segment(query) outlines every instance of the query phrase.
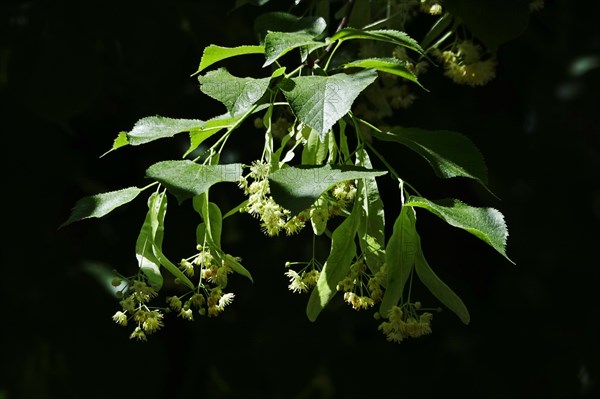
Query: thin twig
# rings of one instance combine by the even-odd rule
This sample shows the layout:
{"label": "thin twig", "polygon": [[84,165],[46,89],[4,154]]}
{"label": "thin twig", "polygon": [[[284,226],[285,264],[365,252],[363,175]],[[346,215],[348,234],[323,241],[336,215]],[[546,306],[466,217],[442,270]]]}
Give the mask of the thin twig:
{"label": "thin twig", "polygon": [[[347,0],[346,10],[334,34],[342,30],[348,25],[349,21],[355,2],[355,0]],[[334,47],[334,41],[325,48],[324,53],[309,66],[313,67],[311,66],[318,64],[331,52]]]}

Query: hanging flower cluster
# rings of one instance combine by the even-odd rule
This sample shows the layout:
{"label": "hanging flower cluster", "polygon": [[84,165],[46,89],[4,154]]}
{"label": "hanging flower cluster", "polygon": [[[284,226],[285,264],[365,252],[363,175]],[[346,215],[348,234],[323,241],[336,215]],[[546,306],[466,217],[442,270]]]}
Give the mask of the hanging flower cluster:
{"label": "hanging flower cluster", "polygon": [[388,316],[388,320],[380,324],[378,328],[386,335],[387,340],[399,343],[408,337],[417,338],[431,333],[431,322],[433,315],[428,312],[424,312],[419,315],[417,312],[421,307],[420,301],[415,303],[406,303],[401,306],[393,306],[390,310]]}
{"label": "hanging flower cluster", "polygon": [[457,41],[449,50],[441,52],[439,50],[432,53],[443,63],[445,71],[445,75],[454,81],[455,83],[472,86],[481,86],[486,84],[495,78],[496,58],[492,55],[485,55],[481,46],[469,40]]}

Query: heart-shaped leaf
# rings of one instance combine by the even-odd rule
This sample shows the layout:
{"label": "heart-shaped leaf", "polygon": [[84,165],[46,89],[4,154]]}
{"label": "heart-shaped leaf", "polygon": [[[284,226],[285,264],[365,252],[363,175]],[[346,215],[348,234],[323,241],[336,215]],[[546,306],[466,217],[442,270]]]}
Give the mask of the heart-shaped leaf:
{"label": "heart-shaped leaf", "polygon": [[470,206],[456,199],[446,199],[437,201],[433,201],[420,197],[410,196],[405,206],[418,207],[426,209],[451,225],[462,229],[474,235],[492,247],[512,263],[506,253],[506,243],[508,235],[508,231],[502,213],[493,208],[483,208]]}
{"label": "heart-shaped leaf", "polygon": [[374,177],[384,175],[387,171],[379,171],[351,165],[331,165],[327,164],[320,166],[309,166],[305,165],[283,168],[276,171],[269,176],[271,194],[276,202],[283,207],[289,210],[294,214],[297,214],[311,206],[324,191],[335,184],[343,181],[369,177]]}
{"label": "heart-shaped leaf", "polygon": [[341,73],[330,76],[307,76],[294,78],[287,81],[282,86],[282,90],[296,117],[306,125],[316,130],[323,141],[326,134],[336,122],[349,112],[354,101],[363,90],[377,79],[377,71],[370,69],[351,75]]}
{"label": "heart-shaped leaf", "polygon": [[187,199],[205,192],[213,185],[220,182],[236,182],[242,177],[242,164],[210,165],[200,165],[194,162],[187,160],[179,161],[165,161],[157,163],[149,167],[146,172],[147,177],[154,179],[164,185],[177,199],[179,203]]}

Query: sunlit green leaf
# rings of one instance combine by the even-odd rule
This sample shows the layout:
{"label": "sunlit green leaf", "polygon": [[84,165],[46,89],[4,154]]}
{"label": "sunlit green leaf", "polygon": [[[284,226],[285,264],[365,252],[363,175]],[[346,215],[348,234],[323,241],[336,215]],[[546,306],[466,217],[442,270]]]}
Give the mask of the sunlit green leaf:
{"label": "sunlit green leaf", "polygon": [[[360,208],[360,218],[358,230],[359,244],[362,252],[365,256],[366,263],[372,273],[376,273],[385,261],[385,226],[384,209],[375,177],[367,177],[361,179],[357,189],[357,195]],[[357,161],[357,165],[371,169],[372,167],[369,157],[365,150],[361,149],[356,153]]]}
{"label": "sunlit green leaf", "polygon": [[414,267],[415,261],[415,256],[420,247],[420,239],[416,230],[415,223],[415,214],[414,209],[404,205],[394,224],[393,232],[386,247],[385,253],[386,273],[387,275],[386,288],[380,307],[380,314],[386,316],[391,308],[397,305],[402,298],[405,285]]}
{"label": "sunlit green leaf", "polygon": [[113,142],[113,145],[110,150],[105,153],[101,155],[101,158],[113,151],[129,144],[129,141],[127,136],[127,132],[120,132]]}
{"label": "sunlit green leaf", "polygon": [[197,73],[202,71],[212,65],[225,59],[237,56],[251,54],[264,54],[264,47],[259,45],[245,45],[229,48],[231,47],[223,47],[215,45],[210,45],[204,49],[203,53]]}
{"label": "sunlit green leaf", "polygon": [[198,78],[201,85],[201,91],[207,95],[221,102],[225,105],[231,116],[236,116],[241,115],[248,111],[264,94],[268,88],[271,77],[258,79],[248,77],[242,78],[236,77],[232,75],[224,68],[220,68],[209,72]]}
{"label": "sunlit green leaf", "polygon": [[246,277],[253,283],[253,279],[251,273],[234,257],[228,254],[222,253],[222,256],[228,266],[235,272]]}
{"label": "sunlit green leaf", "polygon": [[425,36],[421,42],[421,47],[427,51],[430,47],[442,34],[450,32],[449,28],[454,19],[452,14],[446,13],[440,17],[431,28]]}
{"label": "sunlit green leaf", "polygon": [[483,157],[478,149],[465,135],[452,131],[436,131],[414,128],[394,128],[384,133],[372,132],[373,136],[379,140],[398,142],[413,150],[426,159],[438,177],[449,178],[460,176],[475,179],[485,186],[487,182],[487,168]]}
{"label": "sunlit green leaf", "polygon": [[296,214],[311,206],[320,195],[327,189],[335,184],[343,181],[369,177],[380,176],[388,172],[349,165],[331,165],[327,164],[322,166],[313,166],[305,165],[283,168],[269,175],[271,193],[274,199],[278,204]]}
{"label": "sunlit green leaf", "polygon": [[153,250],[156,258],[164,268],[168,270],[174,277],[191,289],[195,289],[194,285],[188,277],[173,263],[164,255],[161,249],[156,246],[155,245]]}
{"label": "sunlit green leaf", "polygon": [[[182,157],[186,157],[198,147],[206,140],[223,129],[230,129],[240,122],[245,115],[238,115],[232,117],[230,113],[226,113],[212,118],[202,123],[201,126],[190,131],[190,147]],[[270,104],[262,104],[251,108],[253,114],[260,112],[266,108],[268,108]],[[271,78],[278,76],[278,74],[284,72],[285,68],[280,68],[272,73]]]}
{"label": "sunlit green leaf", "polygon": [[406,203],[407,206],[424,208],[445,221],[452,226],[460,228],[474,235],[491,246],[510,261],[505,251],[508,232],[502,213],[493,208],[483,208],[470,206],[456,199],[447,199],[436,201],[432,201],[419,197],[411,196]]}
{"label": "sunlit green leaf", "polygon": [[85,197],[78,200],[73,208],[70,216],[59,228],[80,220],[90,218],[99,218],[109,213],[116,208],[128,203],[137,197],[142,190],[136,187],[130,187],[123,189]]}
{"label": "sunlit green leaf", "polygon": [[282,90],[294,113],[298,119],[318,132],[321,140],[337,121],[349,112],[354,101],[363,90],[377,79],[377,71],[370,69],[351,75],[341,73],[330,76],[306,76],[290,79],[282,86]]}
{"label": "sunlit green leaf", "polygon": [[311,128],[311,132],[308,138],[307,142],[304,146],[302,152],[302,164],[307,165],[318,165],[322,164],[325,160],[327,156],[329,149],[331,138],[331,132],[325,135],[324,140],[321,140],[319,133],[315,130]]}
{"label": "sunlit green leaf", "polygon": [[[218,205],[212,202],[207,203],[205,194],[193,197],[193,207],[196,212],[198,212],[204,221],[204,223],[210,227],[208,239],[210,239],[213,245],[220,249],[221,245],[222,221],[223,219],[222,214]],[[198,244],[203,245],[203,242],[198,242]]]}
{"label": "sunlit green leaf", "polygon": [[349,27],[341,30],[331,37],[331,41],[339,40],[343,41],[357,39],[381,41],[408,48],[420,54],[423,54],[423,50],[417,42],[405,33],[400,31],[387,29],[375,30],[363,30]]}
{"label": "sunlit green leaf", "polygon": [[190,131],[189,135],[190,137],[190,147],[182,157],[186,157],[198,147],[206,140],[223,129],[227,129],[239,122],[242,117],[241,115],[233,117],[228,113],[210,119],[203,123],[201,127]]}
{"label": "sunlit green leaf", "polygon": [[201,127],[203,123],[201,120],[181,119],[176,119],[159,116],[153,116],[141,119],[136,123],[131,131],[127,135],[130,144],[135,146],[147,143],[158,139],[171,137],[179,133],[189,131]]}
{"label": "sunlit green leaf", "polygon": [[436,275],[427,262],[420,247],[418,248],[415,259],[415,270],[419,278],[432,294],[443,304],[457,315],[464,324],[469,324],[470,318],[468,310],[462,300]]}
{"label": "sunlit green leaf", "polygon": [[348,274],[352,261],[356,254],[356,246],[354,242],[354,238],[358,227],[359,218],[358,213],[353,211],[334,231],[332,235],[332,240],[330,253],[323,267],[316,285],[310,295],[306,311],[310,321],[315,321],[319,314],[337,292],[336,287],[339,282]]}
{"label": "sunlit green leaf", "polygon": [[188,160],[182,160],[180,161],[165,161],[157,163],[149,167],[146,172],[147,177],[154,179],[162,184],[178,199],[179,203],[191,197],[204,193],[213,185],[220,182],[236,182],[242,177],[242,164],[210,165],[201,165]]}
{"label": "sunlit green leaf", "polygon": [[278,59],[292,50],[300,47],[304,47],[307,49],[307,53],[313,51],[318,48],[326,46],[328,44],[314,40],[315,35],[311,33],[301,32],[271,32],[266,35],[264,44],[266,60],[262,67],[270,65]]}
{"label": "sunlit green leaf", "polygon": [[246,200],[244,201],[228,211],[224,216],[223,214],[223,220],[240,212],[240,210],[246,207],[248,203],[248,200]]}
{"label": "sunlit green leaf", "polygon": [[356,68],[373,69],[401,77],[411,81],[422,87],[415,74],[408,68],[408,64],[406,61],[395,58],[368,58],[353,61],[342,65],[341,68]]}
{"label": "sunlit green leaf", "polygon": [[160,262],[155,254],[154,247],[161,248],[164,229],[164,218],[166,213],[167,203],[167,198],[165,194],[155,192],[150,197],[148,201],[148,211],[140,232],[136,242],[136,254],[139,268],[146,277],[153,288],[159,291],[163,283],[163,278],[160,272]]}

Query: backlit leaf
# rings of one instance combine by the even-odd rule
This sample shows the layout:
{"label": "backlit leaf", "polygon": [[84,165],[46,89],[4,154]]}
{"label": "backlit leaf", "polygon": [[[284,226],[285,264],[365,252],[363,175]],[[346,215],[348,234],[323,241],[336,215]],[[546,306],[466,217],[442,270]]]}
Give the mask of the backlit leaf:
{"label": "backlit leaf", "polygon": [[401,77],[411,81],[422,87],[416,76],[408,67],[408,62],[394,58],[368,58],[353,61],[342,65],[341,68],[353,68],[357,67],[367,69],[373,69]]}
{"label": "backlit leaf", "polygon": [[333,231],[330,253],[323,267],[316,285],[310,295],[306,311],[310,321],[315,321],[319,314],[337,292],[336,286],[349,272],[352,261],[356,254],[356,246],[354,242],[354,238],[357,230],[359,221],[358,212],[353,212]]}
{"label": "backlit leaf", "polygon": [[129,141],[127,136],[127,132],[120,132],[116,138],[114,140],[113,145],[110,150],[105,153],[101,155],[101,158],[113,151],[129,144]]}
{"label": "backlit leaf", "polygon": [[229,48],[231,47],[224,47],[216,45],[210,45],[204,49],[203,53],[197,73],[202,71],[215,63],[216,63],[225,59],[237,56],[251,54],[264,54],[264,47],[259,45],[245,45]]}
{"label": "backlit leaf", "polygon": [[423,54],[423,50],[417,42],[405,33],[400,31],[387,29],[375,30],[363,30],[349,27],[341,30],[332,36],[330,40],[332,41],[339,40],[343,41],[357,39],[381,41],[408,48],[420,54]]}
{"label": "backlit leaf", "polygon": [[306,54],[318,48],[326,46],[328,44],[314,40],[315,35],[311,33],[301,32],[269,32],[265,38],[265,44],[264,42],[266,60],[262,67],[270,65],[278,59],[292,50],[301,47],[306,47]]}
{"label": "backlit leaf", "polygon": [[136,187],[130,187],[123,189],[85,197],[78,200],[73,208],[70,217],[59,228],[80,220],[90,218],[99,218],[109,213],[116,208],[128,203],[137,197],[142,190]]}
{"label": "backlit leaf", "polygon": [[420,197],[410,196],[405,205],[413,207],[418,207],[426,209],[451,225],[462,229],[474,235],[491,246],[510,261],[506,253],[506,243],[508,235],[508,231],[502,213],[493,208],[483,208],[470,206],[456,199],[447,199],[436,201],[431,201]]}
{"label": "backlit leaf", "polygon": [[182,132],[187,132],[199,127],[204,123],[200,120],[182,119],[176,119],[159,116],[153,116],[141,119],[136,123],[131,131],[127,135],[130,144],[135,146],[147,143],[158,139],[171,137]]}

